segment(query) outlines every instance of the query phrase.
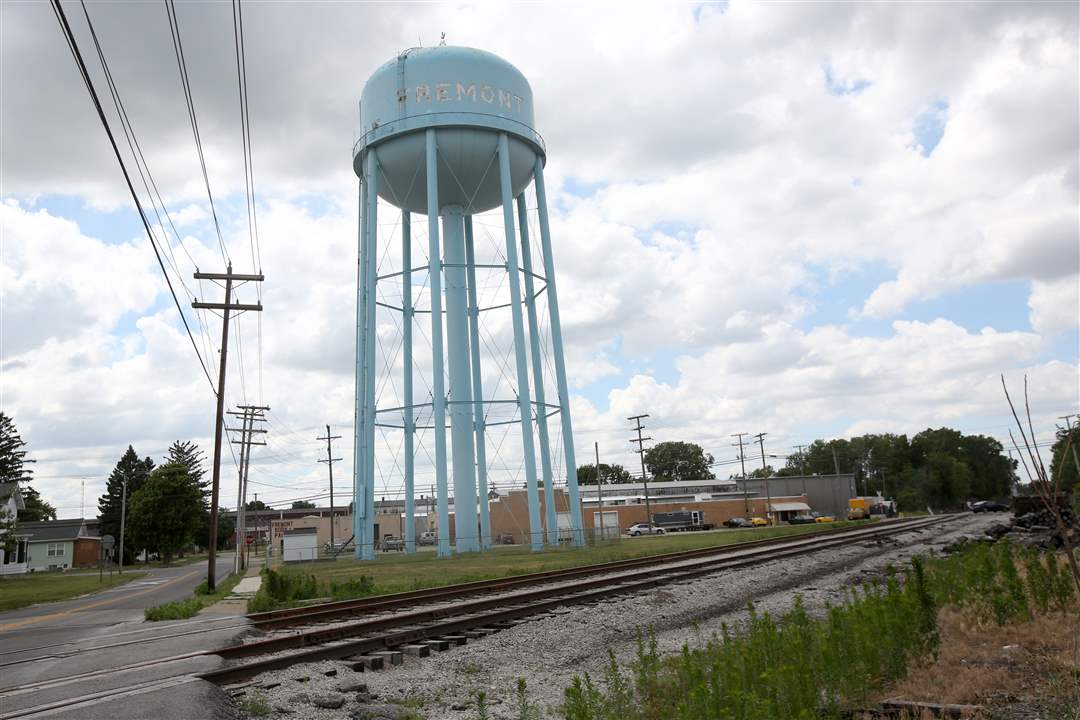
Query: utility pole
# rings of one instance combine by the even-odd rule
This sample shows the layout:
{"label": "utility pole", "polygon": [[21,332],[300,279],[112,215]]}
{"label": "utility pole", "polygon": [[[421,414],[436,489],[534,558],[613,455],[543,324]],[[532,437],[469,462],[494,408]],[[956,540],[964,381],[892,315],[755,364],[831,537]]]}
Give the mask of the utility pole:
{"label": "utility pole", "polygon": [[326,437],[318,437],[317,440],[325,440],[327,444],[327,458],[318,460],[319,463],[326,462],[328,468],[330,492],[330,508],[331,512],[330,529],[330,542],[331,552],[336,552],[335,543],[334,527],[335,521],[334,496],[333,477],[332,467],[334,462],[342,460],[332,456],[332,439],[341,439],[341,436],[332,436],[329,423],[326,427]]}
{"label": "utility pole", "polygon": [[[1070,441],[1069,444],[1071,452],[1079,475],[1080,473],[1080,459],[1078,459],[1076,445]],[[1068,414],[1065,416],[1060,416],[1059,419],[1065,419],[1067,431],[1070,437],[1072,433],[1071,418],[1078,416],[1075,414]]]}
{"label": "utility pole", "polygon": [[602,485],[602,480],[600,472],[600,467],[598,446],[598,442],[594,442],[596,465],[598,495],[600,527],[600,535],[601,539],[605,539]]}
{"label": "utility pole", "polygon": [[122,497],[121,520],[120,541],[119,574],[123,573],[123,559],[125,535],[126,515],[127,478],[124,476],[122,483]]}
{"label": "utility pole", "polygon": [[[748,489],[746,472],[745,467],[745,458],[743,450],[743,437],[749,433],[741,432],[730,435],[738,439],[737,445],[739,449],[739,455],[743,484],[743,488],[745,512],[749,516],[750,512],[748,498]],[[733,447],[737,443],[732,443]]]}
{"label": "utility pole", "polygon": [[764,480],[767,497],[767,517],[771,526],[773,523],[773,517],[771,505],[771,496],[768,471],[765,456],[763,444],[763,440],[767,433],[759,433],[754,436],[758,441],[761,453],[763,472],[765,476]]}
{"label": "utility pole", "polygon": [[210,303],[195,301],[191,304],[194,309],[221,310],[223,321],[220,354],[219,378],[216,390],[216,406],[215,439],[212,478],[211,509],[207,580],[208,587],[212,592],[216,586],[216,550],[218,525],[218,507],[220,491],[220,467],[225,393],[226,365],[230,311],[262,311],[261,303],[251,305],[232,302],[233,283],[260,282],[264,280],[263,274],[234,274],[230,262],[225,273],[208,273],[196,272],[193,277],[198,280],[224,281],[225,298],[223,303]]}
{"label": "utility pole", "polygon": [[265,434],[267,430],[254,428],[254,422],[266,422],[262,413],[269,410],[269,406],[237,405],[241,412],[227,411],[229,415],[242,417],[242,428],[226,428],[226,430],[241,433],[241,440],[232,440],[232,443],[241,445],[241,453],[238,471],[238,496],[235,533],[236,537],[236,550],[235,571],[239,572],[246,567],[244,560],[244,552],[246,545],[246,492],[252,445],[267,445],[264,441],[258,442],[253,439],[254,433]]}
{"label": "utility pole", "polygon": [[799,471],[802,478],[802,490],[804,497],[807,491],[806,484],[806,479],[805,458],[803,455],[803,449],[806,445],[797,445],[793,447],[796,447],[799,459]]}
{"label": "utility pole", "polygon": [[649,525],[651,535],[651,512],[647,481],[647,476],[644,458],[644,442],[653,438],[649,437],[642,437],[642,431],[644,426],[641,423],[641,419],[649,417],[648,413],[643,415],[633,416],[626,419],[636,421],[636,426],[637,438],[630,441],[638,443],[638,450],[636,451],[640,457],[647,518]]}

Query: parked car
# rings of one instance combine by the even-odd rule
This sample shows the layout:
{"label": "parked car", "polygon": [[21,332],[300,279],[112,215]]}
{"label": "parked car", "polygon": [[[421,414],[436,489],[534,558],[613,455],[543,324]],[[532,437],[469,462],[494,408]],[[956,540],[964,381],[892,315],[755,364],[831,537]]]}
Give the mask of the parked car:
{"label": "parked car", "polygon": [[727,520],[723,523],[726,527],[733,528],[741,528],[750,527],[751,523],[747,519],[740,517],[735,517]]}
{"label": "parked car", "polygon": [[749,519],[750,526],[755,527],[768,526],[768,522],[765,518],[757,517],[753,517]]}
{"label": "parked car", "polygon": [[333,543],[328,542],[324,544],[324,550],[327,552],[336,554],[342,552],[347,547],[352,544],[348,541],[337,541]]}
{"label": "parked car", "polygon": [[384,535],[381,544],[382,550],[387,551],[404,551],[404,542],[402,538],[391,535]]}
{"label": "parked car", "polygon": [[828,523],[835,522],[835,518],[830,515],[820,515],[814,518],[814,522],[819,523]]}
{"label": "parked car", "polygon": [[419,536],[418,543],[420,545],[436,545],[438,541],[437,532],[433,531],[425,531]]}
{"label": "parked car", "polygon": [[626,529],[626,533],[634,537],[646,534],[652,534],[661,535],[665,533],[664,529],[653,523],[640,522],[633,525]]}
{"label": "parked car", "polygon": [[979,501],[971,504],[971,510],[976,513],[983,512],[1004,512],[1009,510],[1008,506],[1002,503],[994,501]]}
{"label": "parked car", "polygon": [[816,522],[816,518],[812,515],[807,515],[803,514],[801,515],[796,515],[790,518],[788,522],[792,525],[807,524],[812,524]]}

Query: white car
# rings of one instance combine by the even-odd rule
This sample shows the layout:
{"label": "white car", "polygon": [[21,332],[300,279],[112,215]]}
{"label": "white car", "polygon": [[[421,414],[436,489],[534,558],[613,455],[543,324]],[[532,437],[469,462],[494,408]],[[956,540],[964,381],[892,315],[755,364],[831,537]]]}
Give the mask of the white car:
{"label": "white car", "polygon": [[634,537],[646,534],[653,534],[660,535],[664,534],[664,530],[655,524],[642,522],[641,523],[637,523],[627,528],[626,533]]}

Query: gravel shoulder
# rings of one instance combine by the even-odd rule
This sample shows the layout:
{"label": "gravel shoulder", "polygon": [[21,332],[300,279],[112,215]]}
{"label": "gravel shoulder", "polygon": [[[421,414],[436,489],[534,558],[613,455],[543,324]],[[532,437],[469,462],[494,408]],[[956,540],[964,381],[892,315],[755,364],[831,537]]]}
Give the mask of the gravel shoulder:
{"label": "gravel shoulder", "polygon": [[[362,681],[368,688],[358,699],[364,704],[402,702],[419,707],[419,715],[430,720],[475,718],[471,704],[476,691],[486,692],[492,718],[512,718],[518,677],[526,680],[530,701],[540,707],[543,717],[554,717],[564,689],[576,675],[601,673],[611,651],[622,662],[633,658],[639,634],[651,628],[660,651],[676,652],[686,643],[697,644],[720,632],[723,624],[737,628],[748,620],[747,604],[752,601],[759,612],[782,613],[790,608],[796,593],[810,612],[822,611],[827,603],[840,601],[848,589],[884,573],[889,565],[902,566],[914,555],[931,553],[965,535],[978,535],[1001,520],[1000,515],[988,514],[962,516],[946,524],[746,568],[725,571],[703,578],[589,606],[575,607],[572,612],[540,618],[425,659],[406,657],[405,664],[377,672],[354,673],[345,663],[328,661],[261,675],[258,684],[281,683],[275,687],[257,692],[276,716],[332,720],[353,717],[360,707],[353,685]],[[337,708],[319,707],[315,700],[344,698],[345,703]],[[382,717],[395,717],[393,706]]]}

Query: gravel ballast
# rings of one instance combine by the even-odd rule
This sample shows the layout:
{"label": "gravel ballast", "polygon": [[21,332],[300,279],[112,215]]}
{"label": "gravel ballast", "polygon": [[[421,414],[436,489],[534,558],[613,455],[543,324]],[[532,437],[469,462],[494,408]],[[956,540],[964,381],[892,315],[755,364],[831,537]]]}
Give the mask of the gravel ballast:
{"label": "gravel ballast", "polygon": [[[827,602],[839,602],[849,588],[881,575],[889,565],[901,567],[915,555],[936,551],[964,536],[978,536],[1001,519],[989,513],[963,516],[929,528],[733,570],[589,606],[575,606],[572,611],[538,618],[423,659],[408,656],[403,664],[379,671],[356,673],[344,662],[326,661],[261,675],[255,682],[260,685],[280,684],[261,691],[249,686],[245,693],[260,693],[279,718],[294,715],[317,720],[392,716],[403,701],[429,720],[476,718],[473,702],[477,691],[486,692],[489,718],[515,718],[516,686],[519,677],[527,682],[529,700],[541,709],[542,717],[554,717],[564,691],[576,675],[601,673],[611,650],[622,663],[634,657],[638,634],[650,627],[661,652],[677,652],[684,643],[699,644],[720,631],[722,624],[739,628],[748,618],[747,604],[752,600],[759,612],[782,613],[789,609],[797,592],[810,612],[821,611]],[[329,697],[347,699],[339,708],[329,708],[313,700]],[[353,691],[357,683],[367,684],[363,692]],[[337,669],[337,677],[324,674]]]}

